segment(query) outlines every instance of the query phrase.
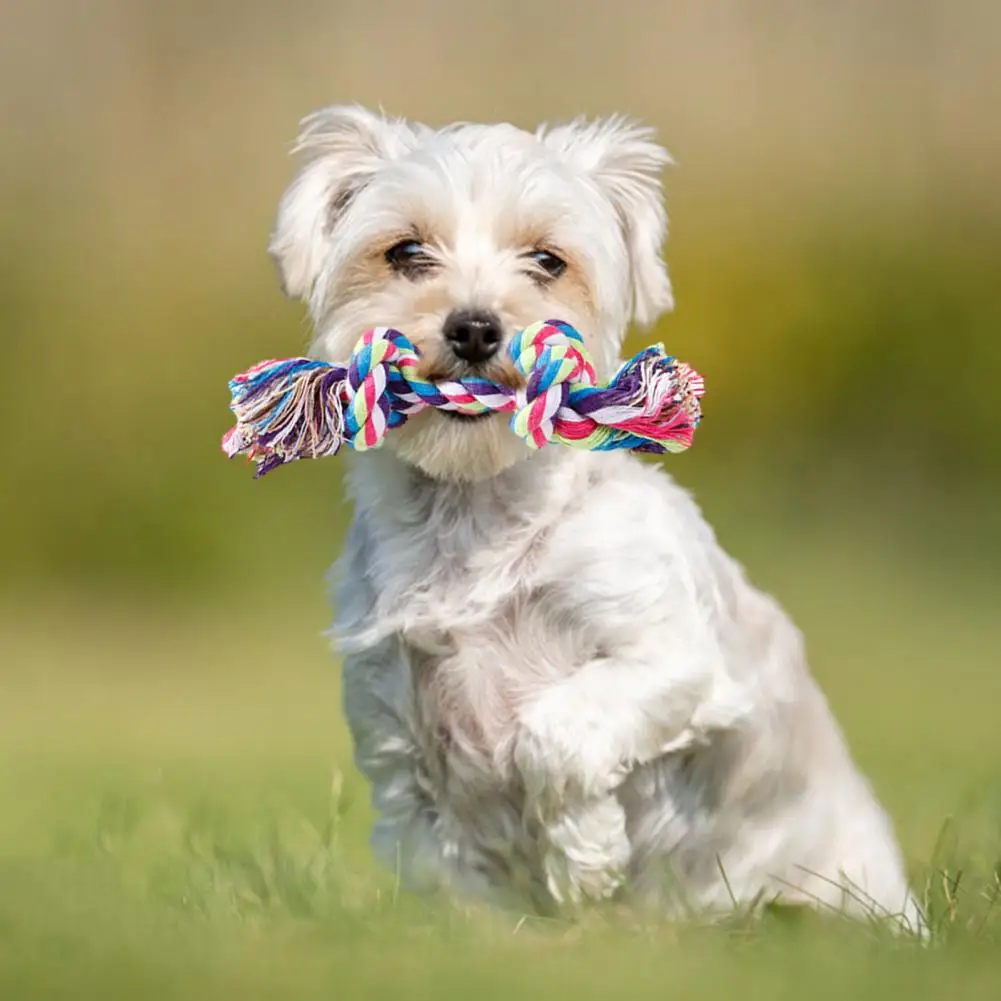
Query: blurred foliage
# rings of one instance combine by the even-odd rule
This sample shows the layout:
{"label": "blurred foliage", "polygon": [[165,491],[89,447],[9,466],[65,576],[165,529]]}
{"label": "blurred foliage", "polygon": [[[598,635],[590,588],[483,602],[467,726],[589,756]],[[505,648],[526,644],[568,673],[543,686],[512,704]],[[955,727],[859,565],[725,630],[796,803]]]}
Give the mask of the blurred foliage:
{"label": "blurred foliage", "polygon": [[[606,1],[472,3],[457,0],[8,0],[0,6],[0,337],[5,368],[0,514],[0,803],[0,993],[2,997],[192,997],[204,997],[469,996],[605,994],[792,997],[998,997],[998,588],[1001,335],[1001,132],[997,127],[1001,4],[987,0],[633,0],[610,11]],[[667,466],[697,493],[722,540],[784,602],[808,639],[812,667],[897,826],[917,887],[925,889],[942,947],[918,956],[839,928],[614,928],[614,922],[538,928],[476,916],[428,914],[373,870],[367,851],[367,791],[351,766],[335,671],[318,631],[328,620],[320,580],[345,526],[338,461],[296,464],[259,483],[217,448],[228,421],[226,379],[255,360],[301,351],[308,336],[302,310],[283,301],[264,248],[278,198],[292,171],[286,152],[302,113],[350,100],[431,121],[551,119],[620,111],[653,123],[679,163],[665,176],[673,225],[668,252],[679,308],[652,332],[633,331],[630,350],[655,337],[706,374],[709,392],[696,447]]]}
{"label": "blurred foliage", "polygon": [[[264,246],[277,199],[293,168],[285,154],[299,115],[325,102],[355,99],[437,121],[467,117],[520,121],[623,109],[655,123],[680,163],[666,177],[673,222],[668,254],[680,306],[652,334],[633,332],[630,348],[655,335],[707,375],[706,419],[693,452],[669,464],[686,484],[756,482],[780,498],[849,496],[891,525],[905,506],[922,517],[953,508],[981,512],[955,533],[1001,538],[995,511],[998,467],[1001,212],[993,178],[1001,159],[987,93],[1001,71],[981,58],[983,34],[999,21],[986,4],[884,4],[763,4],[635,5],[635,16],[598,31],[604,7],[590,0],[577,6],[573,25],[527,3],[463,9],[439,0],[408,16],[359,4],[99,1],[83,9],[63,0],[8,5],[0,79],[6,94],[0,230],[0,321],[6,362],[4,488],[0,493],[2,583],[45,578],[186,585],[230,576],[254,545],[298,548],[307,560],[320,536],[328,555],[341,528],[338,463],[291,468],[256,486],[245,468],[225,464],[216,446],[228,420],[226,379],[258,358],[300,351],[307,335],[301,309],[282,301]],[[560,63],[556,92],[540,64],[537,90],[511,71],[504,42],[518,43],[527,67],[557,39],[578,58]],[[515,28],[529,8],[538,20],[525,36]],[[485,34],[498,41],[488,53],[468,42]]]}
{"label": "blurred foliage", "polygon": [[816,671],[860,762],[889,810],[935,931],[935,947],[924,949],[836,921],[734,919],[712,928],[672,924],[612,906],[561,922],[441,906],[400,893],[393,873],[376,867],[367,846],[371,820],[368,788],[351,764],[350,738],[338,713],[339,681],[317,627],[327,619],[319,589],[295,575],[260,603],[244,591],[178,607],[103,598],[0,608],[5,671],[0,670],[0,801],[7,807],[0,831],[0,998],[13,999],[260,998],[599,998],[617,990],[636,997],[888,998],[997,998],[1001,933],[1001,756],[998,588],[942,589],[938,580],[910,573],[851,535],[845,538],[811,526],[746,527],[738,538],[807,633]]}

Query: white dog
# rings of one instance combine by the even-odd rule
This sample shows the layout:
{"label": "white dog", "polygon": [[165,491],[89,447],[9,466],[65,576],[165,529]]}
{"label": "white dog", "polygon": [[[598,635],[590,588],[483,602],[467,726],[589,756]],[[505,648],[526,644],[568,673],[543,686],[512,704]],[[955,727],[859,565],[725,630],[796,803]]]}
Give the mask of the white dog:
{"label": "white dog", "polygon": [[[340,571],[336,633],[344,660],[344,702],[359,767],[371,783],[378,818],[372,845],[409,887],[456,892],[543,911],[620,894],[669,914],[726,912],[736,905],[774,900],[898,917],[914,928],[922,926],[890,823],[855,764],[806,663],[799,634],[775,602],[749,584],[740,566],[722,551],[692,500],[657,467],[623,453],[587,453],[555,445],[533,453],[509,429],[506,414],[470,418],[428,409],[389,435],[383,450],[353,457],[348,487],[356,509]],[[382,324],[403,330],[421,350],[425,375],[440,379],[474,371],[516,387],[519,380],[503,348],[515,331],[539,319],[561,318],[582,332],[601,376],[612,374],[629,321],[650,322],[673,303],[661,250],[667,232],[658,176],[669,158],[647,130],[617,118],[525,132],[509,125],[461,124],[438,130],[349,107],[332,107],[307,118],[297,146],[303,165],[282,199],[271,246],[287,294],[307,302],[315,328],[314,356],[343,361],[364,328]]]}

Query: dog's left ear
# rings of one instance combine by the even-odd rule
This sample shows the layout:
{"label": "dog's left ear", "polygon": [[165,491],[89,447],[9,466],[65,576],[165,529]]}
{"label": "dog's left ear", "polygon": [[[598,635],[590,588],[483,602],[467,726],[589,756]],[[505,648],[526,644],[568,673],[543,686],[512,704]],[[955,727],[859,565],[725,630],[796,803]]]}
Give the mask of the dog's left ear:
{"label": "dog's left ear", "polygon": [[566,125],[538,130],[541,141],[591,176],[613,204],[620,220],[629,257],[632,281],[632,311],[634,319],[642,324],[652,323],[662,312],[673,308],[672,289],[662,251],[667,234],[667,218],[660,181],[662,169],[673,162],[668,152],[655,141],[653,130],[617,115],[603,120],[589,121],[578,119]]}

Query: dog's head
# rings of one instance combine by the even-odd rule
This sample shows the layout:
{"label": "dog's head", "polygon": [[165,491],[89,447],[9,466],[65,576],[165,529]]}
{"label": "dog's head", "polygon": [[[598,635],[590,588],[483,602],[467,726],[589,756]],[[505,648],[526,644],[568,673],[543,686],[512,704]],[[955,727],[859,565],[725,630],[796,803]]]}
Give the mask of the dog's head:
{"label": "dog's head", "polygon": [[[513,386],[519,382],[505,349],[514,333],[531,323],[552,318],[566,320],[582,333],[600,375],[612,374],[628,321],[651,322],[673,302],[661,250],[667,228],[658,175],[670,158],[645,129],[619,118],[539,129],[534,135],[509,125],[458,124],[439,130],[345,106],[325,109],[305,119],[297,146],[303,165],[282,199],[270,247],[287,295],[307,302],[314,324],[313,354],[329,361],[345,361],[365,328],[385,325],[405,332],[422,354],[423,376],[436,380],[474,373]],[[496,474],[529,452],[508,428],[508,414],[463,417],[429,409],[389,436],[386,445],[435,478],[473,479]]]}

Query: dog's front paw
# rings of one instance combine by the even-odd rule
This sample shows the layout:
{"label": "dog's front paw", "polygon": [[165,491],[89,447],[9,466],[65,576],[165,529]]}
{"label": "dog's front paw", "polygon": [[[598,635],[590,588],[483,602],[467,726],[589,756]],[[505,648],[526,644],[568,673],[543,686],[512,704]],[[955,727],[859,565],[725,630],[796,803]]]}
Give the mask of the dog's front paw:
{"label": "dog's front paw", "polygon": [[554,900],[561,905],[577,905],[610,899],[624,883],[632,848],[627,834],[624,808],[614,795],[606,796],[570,806],[555,820],[545,826],[547,846],[543,856],[546,885]]}
{"label": "dog's front paw", "polygon": [[542,809],[559,807],[568,797],[575,800],[588,799],[605,794],[622,783],[633,763],[625,757],[611,722],[601,706],[583,706],[569,702],[558,688],[547,693],[524,711],[514,749],[514,763],[524,782],[528,799]]}

